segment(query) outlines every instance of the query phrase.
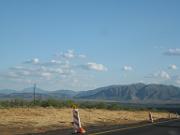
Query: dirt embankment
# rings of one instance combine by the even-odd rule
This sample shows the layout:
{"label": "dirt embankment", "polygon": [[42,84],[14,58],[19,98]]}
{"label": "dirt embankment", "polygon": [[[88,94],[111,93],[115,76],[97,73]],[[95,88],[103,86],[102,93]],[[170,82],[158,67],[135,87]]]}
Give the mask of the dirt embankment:
{"label": "dirt embankment", "polygon": [[[68,128],[72,127],[71,123],[72,121],[72,109],[68,109],[42,108],[12,108],[10,109],[0,109],[0,127],[1,135],[10,135],[22,133],[43,132],[49,130]],[[148,114],[150,112],[146,111],[115,111],[96,109],[79,109],[82,123],[82,125],[86,126],[91,125],[112,124],[126,124],[144,121],[149,119]],[[169,117],[169,113],[161,112],[153,112],[153,117],[156,119],[164,118],[168,118]]]}

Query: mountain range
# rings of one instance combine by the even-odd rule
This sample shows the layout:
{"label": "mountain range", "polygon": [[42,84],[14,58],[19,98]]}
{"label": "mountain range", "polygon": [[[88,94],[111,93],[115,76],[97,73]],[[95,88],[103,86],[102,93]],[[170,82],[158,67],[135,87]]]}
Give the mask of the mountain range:
{"label": "mountain range", "polygon": [[[154,84],[150,84],[136,83],[138,84],[122,85],[113,85],[105,87],[98,88],[93,90],[82,91],[64,90],[48,91],[38,88],[36,88],[36,98],[43,99],[51,98],[60,99],[66,99],[87,100],[102,100],[111,101],[132,102],[160,102],[164,103],[167,102],[180,103],[180,88],[175,86],[170,85]],[[26,88],[20,91],[15,90],[7,89],[0,90],[0,99],[11,99],[15,98],[32,99],[33,97],[33,88]]]}

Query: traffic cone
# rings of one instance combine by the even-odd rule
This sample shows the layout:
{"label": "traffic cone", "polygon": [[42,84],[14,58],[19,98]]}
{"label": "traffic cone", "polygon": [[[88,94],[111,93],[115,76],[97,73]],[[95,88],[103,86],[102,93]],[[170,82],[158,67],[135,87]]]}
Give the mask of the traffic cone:
{"label": "traffic cone", "polygon": [[78,133],[82,134],[86,133],[85,129],[81,127],[81,129],[80,127]]}
{"label": "traffic cone", "polygon": [[171,113],[169,113],[169,119],[171,119]]}
{"label": "traffic cone", "polygon": [[179,114],[177,112],[176,114],[176,118],[178,119],[179,118]]}
{"label": "traffic cone", "polygon": [[151,111],[150,113],[149,111],[149,119],[151,122],[152,124],[154,121],[152,115]]}
{"label": "traffic cone", "polygon": [[73,109],[73,122],[74,132],[72,133],[77,134],[84,134],[86,132],[84,128],[82,128],[80,119],[79,112],[76,106],[74,104]]}

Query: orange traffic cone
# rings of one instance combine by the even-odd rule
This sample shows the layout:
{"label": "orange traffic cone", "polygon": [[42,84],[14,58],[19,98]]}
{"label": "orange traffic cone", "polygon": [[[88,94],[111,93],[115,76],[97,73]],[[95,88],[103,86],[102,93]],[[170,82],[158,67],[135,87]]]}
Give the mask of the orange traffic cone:
{"label": "orange traffic cone", "polygon": [[152,124],[154,122],[153,117],[151,112],[149,112],[149,119],[151,122]]}
{"label": "orange traffic cone", "polygon": [[82,134],[86,133],[85,128],[84,130],[81,126],[81,129],[80,127],[78,133]]}
{"label": "orange traffic cone", "polygon": [[169,119],[171,119],[171,113],[169,113]]}
{"label": "orange traffic cone", "polygon": [[84,134],[86,132],[84,128],[82,128],[80,119],[79,112],[76,106],[74,104],[73,109],[73,122],[74,132],[72,133],[77,134]]}

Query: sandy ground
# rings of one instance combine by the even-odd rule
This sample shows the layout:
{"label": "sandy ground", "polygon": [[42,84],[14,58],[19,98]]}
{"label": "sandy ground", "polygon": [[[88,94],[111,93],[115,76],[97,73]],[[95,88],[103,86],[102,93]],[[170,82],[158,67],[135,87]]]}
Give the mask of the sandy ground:
{"label": "sandy ground", "polygon": [[[62,129],[67,128],[71,128],[72,126],[71,121],[72,123],[72,109],[68,109],[42,108],[13,108],[9,109],[0,109],[0,127],[1,135],[11,135],[25,133],[39,132],[43,132],[49,130]],[[144,121],[149,120],[148,113],[150,112],[144,111],[112,111],[108,110],[92,109],[79,109],[81,120],[83,126],[93,125],[110,124],[126,124]],[[154,119],[167,118],[169,117],[169,113],[157,112],[152,112]]]}

